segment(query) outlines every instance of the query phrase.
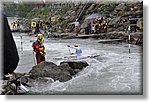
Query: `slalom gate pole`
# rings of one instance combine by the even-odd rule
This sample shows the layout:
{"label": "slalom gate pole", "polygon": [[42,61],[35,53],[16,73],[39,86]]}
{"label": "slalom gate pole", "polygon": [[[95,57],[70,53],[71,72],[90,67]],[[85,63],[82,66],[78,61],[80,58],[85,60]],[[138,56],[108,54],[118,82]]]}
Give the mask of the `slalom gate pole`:
{"label": "slalom gate pole", "polygon": [[130,31],[131,29],[129,24],[128,33],[129,33],[128,38],[128,45],[129,53],[129,57],[130,59],[131,47],[131,38]]}
{"label": "slalom gate pole", "polygon": [[22,33],[20,37],[21,39],[21,51],[23,51],[23,46],[22,37]]}
{"label": "slalom gate pole", "polygon": [[37,65],[36,59],[34,55],[35,55],[33,50],[33,54],[34,64]]}
{"label": "slalom gate pole", "polygon": [[68,50],[71,56],[71,52],[69,47],[67,45],[68,49]]}

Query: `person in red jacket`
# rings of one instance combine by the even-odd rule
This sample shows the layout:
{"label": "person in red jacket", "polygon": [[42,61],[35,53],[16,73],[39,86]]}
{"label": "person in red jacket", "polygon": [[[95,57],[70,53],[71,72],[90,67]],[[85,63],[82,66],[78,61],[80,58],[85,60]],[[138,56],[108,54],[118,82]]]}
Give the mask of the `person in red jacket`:
{"label": "person in red jacket", "polygon": [[43,35],[42,34],[38,34],[37,36],[37,40],[34,42],[33,42],[32,46],[35,53],[36,53],[36,57],[37,63],[38,64],[43,61],[45,61],[45,48],[43,44]]}

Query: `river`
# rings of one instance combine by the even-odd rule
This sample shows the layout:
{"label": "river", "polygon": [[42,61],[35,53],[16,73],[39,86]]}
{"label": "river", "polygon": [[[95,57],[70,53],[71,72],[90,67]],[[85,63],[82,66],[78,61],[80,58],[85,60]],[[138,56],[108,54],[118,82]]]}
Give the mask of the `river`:
{"label": "river", "polygon": [[[129,55],[128,50],[128,44],[123,43],[115,44],[104,44],[98,43],[98,40],[90,39],[67,39],[63,40],[59,39],[55,40],[49,39],[44,39],[44,43],[46,50],[46,61],[50,61],[55,63],[58,64],[64,60],[58,60],[53,58],[60,57],[69,56],[69,51],[70,49],[73,53],[73,50],[68,48],[67,45],[71,45],[72,47],[76,42],[82,48],[83,52],[82,56],[95,55],[100,55],[99,57],[93,58],[89,58],[81,59],[88,62],[89,66],[85,68],[70,80],[66,82],[61,82],[57,81],[52,83],[49,81],[45,82],[44,84],[42,83],[35,82],[35,86],[30,88],[30,89],[32,93],[41,94],[141,94],[142,90],[142,50],[140,46],[135,45],[131,45],[131,52]],[[20,58],[20,60],[17,69],[14,71],[24,73],[29,72],[34,65],[35,65],[34,60],[34,58],[32,48],[32,42],[36,40],[36,37],[32,36],[28,36],[26,33],[22,34],[23,38],[22,40],[23,44],[23,51],[21,48],[21,38],[19,33],[13,33],[14,38],[17,46]]]}
{"label": "river", "polygon": [[[81,59],[88,62],[89,66],[85,68],[70,80],[66,82],[62,82],[56,81],[52,83],[51,80],[49,80],[45,82],[35,82],[33,87],[29,88],[29,94],[142,94],[143,88],[142,78],[143,62],[142,58],[143,54],[142,49],[140,46],[135,45],[131,45],[131,52],[129,55],[128,50],[128,44],[124,43],[114,44],[104,44],[98,43],[98,40],[90,39],[67,39],[63,40],[59,39],[55,40],[45,38],[44,40],[44,44],[46,49],[46,61],[50,61],[55,63],[58,64],[64,60],[59,60],[53,59],[57,57],[62,57],[69,56],[70,52],[69,50],[73,51],[74,50],[68,48],[67,45],[73,46],[74,44],[78,44],[82,48],[83,52],[82,56],[97,55],[101,55],[95,58],[89,58]],[[36,40],[36,37],[32,36],[29,36],[25,33],[13,33],[13,36],[16,43],[20,59],[18,66],[15,72],[28,73],[35,64],[34,59],[34,57],[32,47],[32,42]],[[21,47],[21,34],[22,36],[22,41],[23,43]]]}

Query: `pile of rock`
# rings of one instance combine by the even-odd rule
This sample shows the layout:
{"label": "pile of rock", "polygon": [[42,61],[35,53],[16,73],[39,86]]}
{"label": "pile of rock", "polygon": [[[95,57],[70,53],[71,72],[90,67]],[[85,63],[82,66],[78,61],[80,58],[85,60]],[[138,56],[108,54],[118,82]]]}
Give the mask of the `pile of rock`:
{"label": "pile of rock", "polygon": [[113,12],[111,12],[112,19],[110,20],[109,25],[109,26],[113,27],[108,30],[111,31],[123,31],[127,30],[128,24],[129,24],[128,21],[128,17],[131,16],[141,17],[143,14],[142,9],[143,11],[143,4],[142,2],[132,3],[127,3],[123,2],[119,4],[118,4],[115,8]]}
{"label": "pile of rock", "polygon": [[32,68],[30,72],[29,71],[30,75],[30,78],[35,79],[39,77],[50,77],[55,80],[60,80],[58,81],[64,82],[69,80],[72,79],[72,75],[73,76],[83,69],[84,67],[88,66],[88,63],[84,61],[69,61],[67,62],[61,62],[60,65],[57,65],[52,62],[44,62],[37,65],[33,67]]}

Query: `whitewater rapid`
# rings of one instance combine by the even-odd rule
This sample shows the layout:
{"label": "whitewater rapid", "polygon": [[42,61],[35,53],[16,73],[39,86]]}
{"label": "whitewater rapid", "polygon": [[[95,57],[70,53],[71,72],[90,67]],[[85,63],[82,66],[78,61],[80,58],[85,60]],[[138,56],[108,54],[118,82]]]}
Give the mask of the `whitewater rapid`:
{"label": "whitewater rapid", "polygon": [[[29,88],[31,94],[141,94],[142,90],[142,48],[139,46],[135,45],[131,45],[131,52],[129,55],[128,50],[128,44],[123,43],[115,44],[102,44],[98,43],[98,40],[90,39],[69,39],[63,40],[59,39],[55,40],[45,38],[44,40],[44,44],[46,49],[46,61],[50,61],[55,63],[58,64],[64,60],[57,60],[53,58],[58,57],[70,56],[69,55],[69,50],[73,51],[73,49],[69,49],[68,49],[67,45],[71,45],[72,47],[76,42],[82,48],[83,52],[82,56],[95,55],[101,55],[95,58],[89,58],[81,59],[88,62],[89,66],[85,68],[70,80],[66,82],[60,82],[58,81],[52,82],[50,78],[49,80],[41,83],[40,82],[36,82],[34,83],[34,87]],[[23,44],[23,52],[21,49],[21,38],[19,33],[13,33],[13,36],[15,40],[17,47],[19,53],[20,59],[17,69],[14,71],[18,72],[25,73],[29,72],[34,65],[35,65],[32,47],[32,42],[36,40],[36,37],[32,36],[28,36],[26,33],[22,34],[23,38],[22,40]]]}

